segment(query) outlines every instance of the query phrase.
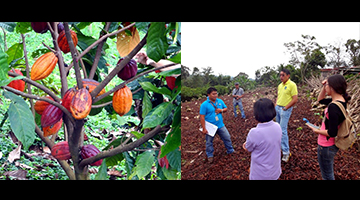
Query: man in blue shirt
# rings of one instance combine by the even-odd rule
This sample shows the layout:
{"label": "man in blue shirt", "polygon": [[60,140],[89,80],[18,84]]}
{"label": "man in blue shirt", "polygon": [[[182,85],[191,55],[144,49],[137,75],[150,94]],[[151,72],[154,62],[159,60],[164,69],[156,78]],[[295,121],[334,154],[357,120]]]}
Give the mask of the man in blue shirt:
{"label": "man in blue shirt", "polygon": [[207,134],[208,132],[205,126],[205,121],[206,121],[217,126],[218,128],[215,134],[218,134],[223,141],[225,146],[227,150],[227,154],[233,153],[234,151],[231,140],[230,135],[223,122],[222,113],[227,111],[227,107],[222,100],[217,98],[218,94],[216,88],[210,87],[207,91],[208,99],[201,104],[200,109],[200,122],[203,129],[202,133],[206,134],[206,152],[208,159],[209,163],[213,163],[213,154],[214,150],[213,145],[213,139],[215,138]]}

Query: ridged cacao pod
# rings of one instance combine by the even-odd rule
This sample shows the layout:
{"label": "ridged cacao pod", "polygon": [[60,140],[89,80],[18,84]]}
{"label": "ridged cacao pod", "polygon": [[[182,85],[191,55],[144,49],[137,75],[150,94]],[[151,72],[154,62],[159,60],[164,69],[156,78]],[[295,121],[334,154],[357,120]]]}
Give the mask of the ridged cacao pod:
{"label": "ridged cacao pod", "polygon": [[42,127],[46,127],[51,126],[55,124],[62,118],[63,114],[62,110],[56,106],[49,104],[45,109],[41,117],[41,125]]}
{"label": "ridged cacao pod", "polygon": [[41,80],[45,78],[51,74],[56,65],[58,61],[58,59],[56,55],[52,52],[47,52],[49,53],[46,53],[36,60],[31,69],[31,79],[35,81],[37,80]]}
{"label": "ridged cacao pod", "polygon": [[58,122],[51,126],[45,127],[43,127],[43,131],[44,137],[46,137],[57,133],[60,129],[63,123],[62,117]]}
{"label": "ridged cacao pod", "polygon": [[[131,59],[122,70],[118,73],[118,77],[124,80],[127,80],[133,77],[137,74],[137,70],[138,70],[136,61],[133,59]],[[121,63],[122,60],[124,60],[124,58],[121,58],[118,62],[117,64]]]}
{"label": "ridged cacao pod", "polygon": [[33,30],[37,33],[41,33],[42,34],[47,32],[48,31],[48,27],[47,22],[31,22],[31,26]]}
{"label": "ridged cacao pod", "polygon": [[75,88],[71,88],[67,90],[64,95],[62,101],[62,105],[70,112],[71,112],[70,107],[71,103],[76,91]]}
{"label": "ridged cacao pod", "polygon": [[[25,88],[25,82],[22,80],[14,80],[10,82],[7,86],[8,86],[15,89],[20,91],[23,92]],[[21,75],[23,75],[21,71],[19,69],[15,69],[15,73]],[[13,70],[10,70],[10,72],[13,72]],[[11,75],[10,77],[12,77]]]}
{"label": "ridged cacao pod", "polygon": [[[35,111],[40,115],[42,115],[47,106],[51,104],[45,101],[38,100],[38,102],[37,100],[34,106]],[[47,96],[45,97],[51,100],[53,100],[53,98],[49,96]]]}
{"label": "ridged cacao pod", "polygon": [[88,90],[86,88],[82,88],[82,89],[76,91],[74,96],[71,102],[70,107],[70,111],[75,119],[82,119],[86,117],[90,112],[92,103],[92,99],[90,94]]}
{"label": "ridged cacao pod", "polygon": [[[90,158],[91,157],[95,156],[99,153],[100,153],[99,149],[97,149],[94,145],[90,144],[82,146],[81,151],[81,155],[82,159]],[[102,163],[103,159],[99,160],[89,165],[94,166],[100,166]]]}
{"label": "ridged cacao pod", "polygon": [[[94,80],[90,79],[84,79],[82,80],[83,86],[85,89],[87,85],[89,89],[89,93],[91,93],[100,83]],[[104,88],[98,93],[97,97],[98,96],[99,96],[105,93],[106,92]],[[77,87],[76,88],[77,90]]]}
{"label": "ridged cacao pod", "polygon": [[[66,54],[66,53],[70,52],[70,48],[66,37],[65,34],[65,30],[64,30],[62,31],[61,31],[58,37],[58,42],[57,40],[60,49],[61,49],[62,52]],[[74,46],[75,48],[78,42],[77,34],[74,31],[70,30],[72,40],[73,40]]]}
{"label": "ridged cacao pod", "polygon": [[129,112],[131,108],[132,104],[132,93],[130,89],[125,85],[124,87],[116,91],[113,96],[113,102],[112,100],[113,107],[116,113],[117,113],[121,116],[122,116]]}
{"label": "ridged cacao pod", "polygon": [[60,160],[67,160],[71,158],[71,156],[68,143],[67,141],[61,141],[63,142],[59,142],[52,147],[51,151],[51,155],[57,159]]}

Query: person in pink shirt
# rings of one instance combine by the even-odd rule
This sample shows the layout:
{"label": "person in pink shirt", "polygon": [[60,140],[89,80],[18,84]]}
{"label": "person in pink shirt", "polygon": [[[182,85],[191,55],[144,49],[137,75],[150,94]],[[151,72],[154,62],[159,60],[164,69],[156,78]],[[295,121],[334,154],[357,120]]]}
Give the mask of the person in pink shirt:
{"label": "person in pink shirt", "polygon": [[250,171],[249,180],[277,180],[281,174],[281,146],[282,130],[279,124],[273,120],[276,115],[275,107],[273,102],[269,99],[265,98],[260,98],[254,105],[254,113],[255,119],[259,122],[257,126],[249,131],[246,141],[243,145],[243,148],[251,153],[251,158]]}
{"label": "person in pink shirt", "polygon": [[[318,134],[318,151],[318,160],[323,180],[334,180],[334,158],[339,149],[335,144],[335,138],[337,134],[339,126],[345,119],[345,117],[342,112],[340,108],[335,104],[330,102],[335,101],[340,102],[346,110],[348,101],[352,98],[346,93],[347,85],[345,78],[340,74],[330,76],[327,80],[322,81],[323,87],[318,96],[318,100],[320,104],[328,105],[324,112],[325,121],[323,121],[320,130],[307,125],[309,127],[313,130],[314,133]],[[327,93],[332,98],[324,98]]]}

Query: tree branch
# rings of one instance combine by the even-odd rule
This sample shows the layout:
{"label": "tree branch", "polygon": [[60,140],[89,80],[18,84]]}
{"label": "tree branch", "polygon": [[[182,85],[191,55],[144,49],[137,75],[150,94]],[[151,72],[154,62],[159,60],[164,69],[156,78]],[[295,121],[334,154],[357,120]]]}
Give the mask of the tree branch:
{"label": "tree branch", "polygon": [[[78,59],[79,59],[85,55],[87,53],[94,47],[98,44],[103,40],[107,38],[117,34],[130,28],[136,24],[134,23],[133,23],[129,25],[112,33],[109,33],[105,35],[100,38],[95,42],[86,48],[78,57]],[[72,62],[68,67],[67,72],[69,71],[74,64]]]}
{"label": "tree branch", "polygon": [[125,56],[123,61],[116,65],[116,66],[104,79],[91,93],[92,98],[96,97],[97,94],[112,80],[114,76],[118,74],[118,72],[120,72],[130,60],[131,59],[137,54],[146,43],[147,33],[144,37],[134,49],[126,56]]}
{"label": "tree branch", "polygon": [[175,65],[179,65],[177,63],[173,63],[171,64],[165,65],[161,67],[155,68],[152,69],[141,73],[130,79],[114,87],[114,88],[99,96],[94,98],[93,101],[93,103],[95,103],[100,100],[111,94],[119,89],[124,87],[125,85],[134,80],[138,79],[138,78],[154,71],[170,67]]}
{"label": "tree branch", "polygon": [[25,93],[15,89],[8,86],[2,86],[2,88],[7,90],[15,94],[17,94],[27,98],[34,99],[38,100],[45,101],[53,105],[58,107],[59,108],[68,116],[69,116],[71,122],[74,123],[76,123],[75,122],[70,112],[63,106],[59,103],[55,101],[49,99],[45,97],[40,97],[30,94]]}
{"label": "tree branch", "polygon": [[[29,78],[30,78],[30,72],[28,59],[27,54],[25,38],[24,34],[21,33],[22,40],[23,44],[23,50],[25,59],[26,69],[26,77]],[[30,104],[32,113],[35,119],[35,113],[34,104],[32,99],[30,99]],[[30,84],[27,84],[28,94],[32,95],[31,86]]]}
{"label": "tree branch", "polygon": [[115,155],[126,151],[130,151],[146,142],[147,141],[159,133],[162,129],[160,125],[158,125],[151,131],[139,139],[129,144],[124,145],[120,145],[113,149],[108,150],[100,152],[100,153],[95,156],[82,160],[79,165],[81,167],[83,167],[87,165],[97,161],[104,158],[110,157]]}
{"label": "tree branch", "polygon": [[[100,42],[97,48],[97,49],[94,61],[93,60],[93,64],[89,74],[89,79],[93,79],[94,76],[98,65],[98,63],[100,59],[103,46],[107,39],[106,37],[105,39]],[[100,32],[100,39],[103,36],[105,32],[104,31],[108,32],[109,28],[110,28],[111,22],[106,22],[106,24],[104,29],[105,30]]]}
{"label": "tree branch", "polygon": [[[22,80],[42,90],[49,95],[57,102],[61,102],[61,99],[57,96],[48,88],[43,85],[40,84],[28,78],[24,77],[23,79],[22,77]],[[15,77],[20,75],[9,71],[8,74],[9,75]]]}

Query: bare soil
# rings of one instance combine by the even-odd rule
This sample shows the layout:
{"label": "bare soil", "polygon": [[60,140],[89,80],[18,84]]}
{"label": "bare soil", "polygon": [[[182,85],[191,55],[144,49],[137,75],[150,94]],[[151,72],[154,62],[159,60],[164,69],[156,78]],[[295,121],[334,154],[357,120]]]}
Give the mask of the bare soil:
{"label": "bare soil", "polygon": [[[250,129],[258,124],[253,115],[253,105],[256,100],[260,98],[269,98],[275,102],[276,90],[268,88],[260,88],[255,90],[246,92],[242,101],[247,119],[234,118],[233,112],[232,97],[227,95],[218,97],[224,101],[228,108],[227,112],[223,114],[224,123],[230,134],[235,152],[230,155],[226,155],[226,150],[220,138],[215,135],[214,144],[214,161],[211,165],[207,160],[205,149],[205,136],[198,130],[200,126],[199,111],[201,103],[207,99],[205,98],[182,103],[181,113],[182,133],[181,140],[182,144],[181,165],[182,180],[248,180],[249,175],[250,161],[251,153],[243,150],[242,146]],[[288,129],[290,150],[292,155],[288,163],[282,162],[282,173],[279,180],[322,180],[317,158],[317,135],[310,130],[302,120],[305,116],[310,122],[321,122],[319,114],[311,110],[311,105],[310,100],[306,95],[305,91],[299,91],[299,100],[295,106],[289,121]],[[335,164],[334,169],[335,175],[335,179],[339,180],[352,179],[360,179],[360,153],[358,153],[359,146],[356,144],[348,151],[339,151],[335,157]]]}

